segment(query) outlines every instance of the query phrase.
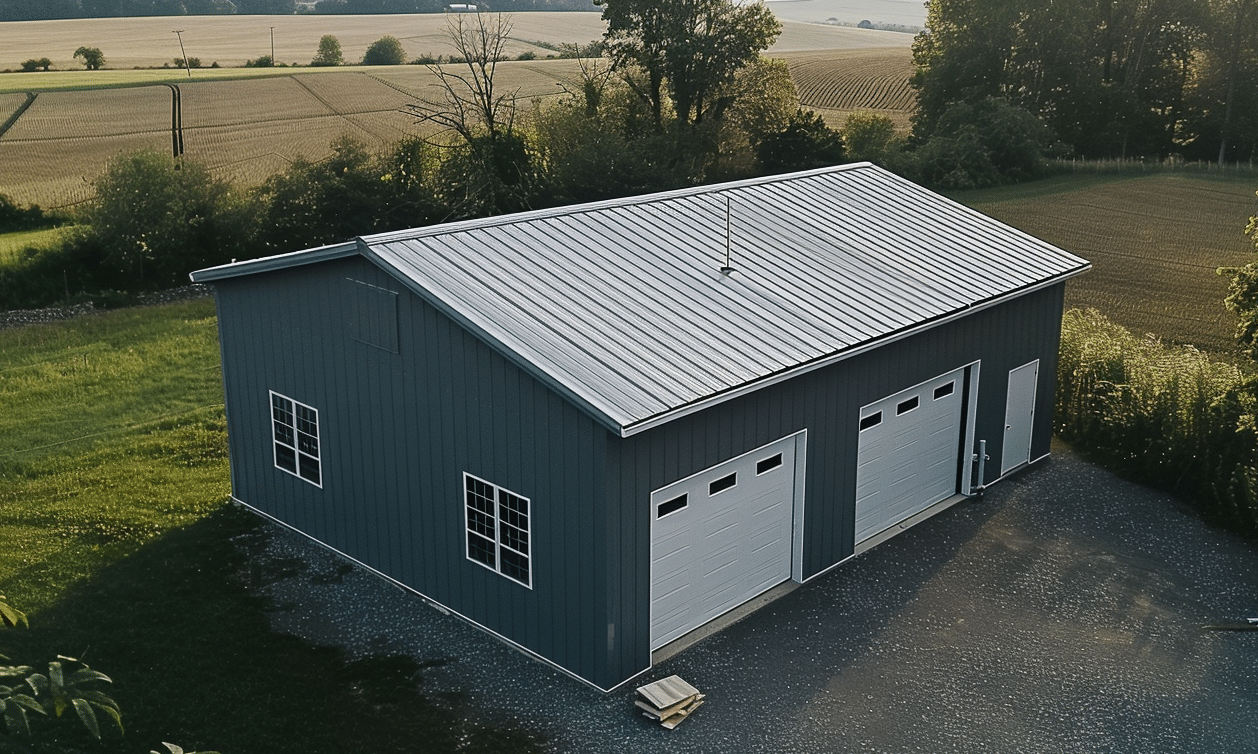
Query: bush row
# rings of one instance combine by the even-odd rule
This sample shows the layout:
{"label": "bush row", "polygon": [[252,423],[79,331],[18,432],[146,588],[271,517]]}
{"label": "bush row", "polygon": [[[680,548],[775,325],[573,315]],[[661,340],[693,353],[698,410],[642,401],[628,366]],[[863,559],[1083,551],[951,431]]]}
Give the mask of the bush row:
{"label": "bush row", "polygon": [[1153,486],[1166,489],[1195,506],[1206,518],[1249,534],[1258,533],[1258,375],[1248,374],[1234,364],[1212,358],[1192,347],[1168,345],[1151,336],[1138,337],[1093,310],[1069,310],[1064,317],[1056,402],[1056,433],[1097,460]]}

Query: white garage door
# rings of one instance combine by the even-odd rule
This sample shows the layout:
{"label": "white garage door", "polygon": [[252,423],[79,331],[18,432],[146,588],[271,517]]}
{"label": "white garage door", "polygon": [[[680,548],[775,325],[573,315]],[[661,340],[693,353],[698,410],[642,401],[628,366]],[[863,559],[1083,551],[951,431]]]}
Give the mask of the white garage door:
{"label": "white garage door", "polygon": [[942,376],[864,407],[860,412],[857,477],[855,542],[859,543],[905,520],[954,494],[958,487],[963,405],[964,368]]}
{"label": "white garage door", "polygon": [[651,565],[651,612],[650,645],[654,650],[790,578],[793,530],[796,436],[791,436],[653,492],[651,496],[652,536]]}

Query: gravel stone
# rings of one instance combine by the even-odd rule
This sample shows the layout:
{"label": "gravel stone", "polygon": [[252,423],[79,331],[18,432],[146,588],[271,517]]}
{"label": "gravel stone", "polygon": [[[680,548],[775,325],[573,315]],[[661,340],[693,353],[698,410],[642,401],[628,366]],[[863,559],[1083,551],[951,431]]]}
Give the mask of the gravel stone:
{"label": "gravel stone", "polygon": [[[1258,616],[1258,552],[1251,543],[1212,528],[1174,500],[1090,465],[1061,445],[1052,457],[829,572],[609,694],[601,693],[515,650],[364,569],[273,523],[260,559],[279,574],[266,588],[276,605],[274,628],[360,655],[392,651],[448,663],[426,671],[424,688],[428,693],[462,692],[485,717],[541,732],[553,752],[820,752],[1182,753],[1251,751],[1258,722],[1258,632],[1203,630],[1203,625]],[[671,733],[633,712],[634,688],[675,673],[706,693],[707,704]]]}
{"label": "gravel stone", "polygon": [[[66,306],[42,308],[43,309],[0,311],[0,329],[53,322],[91,314],[102,311],[89,302]],[[202,284],[192,284],[186,286],[144,294],[138,297],[136,305],[151,305],[207,296],[213,293],[212,287]]]}

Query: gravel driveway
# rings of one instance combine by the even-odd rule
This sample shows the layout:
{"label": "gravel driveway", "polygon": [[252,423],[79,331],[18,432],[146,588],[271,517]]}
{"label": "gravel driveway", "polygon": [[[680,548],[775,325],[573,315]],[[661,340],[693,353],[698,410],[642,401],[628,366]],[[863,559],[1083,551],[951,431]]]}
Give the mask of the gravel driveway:
{"label": "gravel driveway", "polygon": [[[1164,753],[1258,751],[1258,631],[1203,631],[1202,625],[1258,616],[1258,547],[1208,527],[1171,499],[1101,471],[1058,444],[1052,458],[992,488],[983,499],[960,504],[804,586],[663,664],[619,691],[604,695],[423,604],[421,600],[277,528],[268,554],[300,564],[291,576],[272,583],[277,628],[360,654],[385,651],[450,662],[425,672],[427,692],[462,691],[491,719],[514,722],[545,734],[554,752],[800,752],[1082,752]],[[634,686],[676,673],[708,695],[706,705],[671,733],[633,713]]]}

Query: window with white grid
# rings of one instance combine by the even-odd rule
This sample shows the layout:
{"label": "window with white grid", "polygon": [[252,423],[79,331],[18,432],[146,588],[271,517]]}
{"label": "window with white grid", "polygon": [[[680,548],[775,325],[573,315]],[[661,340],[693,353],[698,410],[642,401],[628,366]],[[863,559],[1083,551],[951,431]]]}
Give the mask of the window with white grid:
{"label": "window with white grid", "polygon": [[465,473],[465,509],[468,558],[511,579],[531,588],[530,531],[530,512],[528,499]]}
{"label": "window with white grid", "polygon": [[320,455],[318,413],[316,409],[295,401],[277,393],[270,392],[273,433],[274,462],[276,467],[318,486],[322,486]]}

